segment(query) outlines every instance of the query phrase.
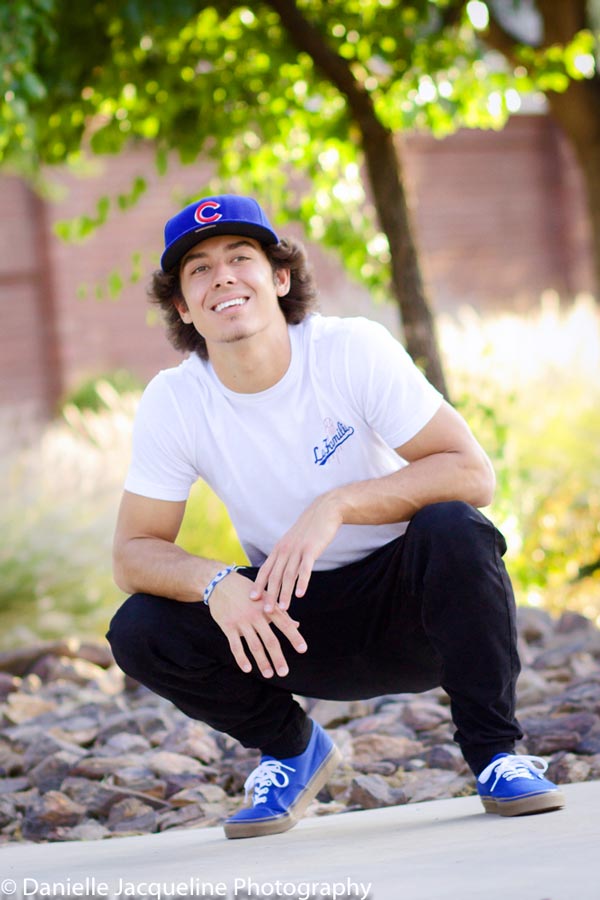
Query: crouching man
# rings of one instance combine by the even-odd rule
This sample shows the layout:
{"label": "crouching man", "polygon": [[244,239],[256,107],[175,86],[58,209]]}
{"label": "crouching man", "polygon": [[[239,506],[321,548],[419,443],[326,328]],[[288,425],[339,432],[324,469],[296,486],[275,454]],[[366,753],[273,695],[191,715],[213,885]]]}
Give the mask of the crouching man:
{"label": "crouching man", "polygon": [[[108,636],[117,662],[127,673],[189,715],[261,752],[261,763],[245,783],[251,802],[224,823],[229,838],[269,835],[292,828],[335,769],[340,755],[327,734],[305,714],[293,695],[346,700],[441,687],[449,694],[456,737],[487,812],[510,816],[555,810],[565,804],[560,790],[543,776],[548,764],[538,757],[515,755],[515,742],[523,736],[515,715],[515,684],[519,670],[513,593],[501,557],[506,548],[502,535],[478,509],[491,501],[494,485],[492,466],[463,419],[424,378],[398,342],[380,325],[361,318],[322,317],[315,312],[316,292],[301,246],[277,236],[260,206],[251,198],[224,194],[191,203],[166,224],[162,268],[153,276],[152,295],[164,312],[171,342],[190,355],[180,366],[158,373],[143,395],[135,423],[132,460],[119,513],[114,550],[115,580],[130,596],[113,618]],[[224,500],[250,564],[241,567],[189,554],[175,544],[190,488],[201,477]]]}

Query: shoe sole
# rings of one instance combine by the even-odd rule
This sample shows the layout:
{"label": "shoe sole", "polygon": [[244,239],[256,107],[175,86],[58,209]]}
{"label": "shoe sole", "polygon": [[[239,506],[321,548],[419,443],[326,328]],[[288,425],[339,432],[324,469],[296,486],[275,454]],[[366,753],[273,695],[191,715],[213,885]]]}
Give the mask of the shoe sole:
{"label": "shoe sole", "polygon": [[238,822],[225,823],[224,827],[226,838],[231,839],[265,836],[284,832],[294,827],[302,816],[310,803],[329,779],[331,775],[342,761],[342,756],[335,744],[330,752],[303,791],[287,813],[270,819]]}
{"label": "shoe sole", "polygon": [[512,800],[504,800],[500,801],[489,798],[480,798],[487,813],[492,813],[504,816],[516,816],[542,813],[560,809],[565,806],[565,797],[560,791],[551,791]]}

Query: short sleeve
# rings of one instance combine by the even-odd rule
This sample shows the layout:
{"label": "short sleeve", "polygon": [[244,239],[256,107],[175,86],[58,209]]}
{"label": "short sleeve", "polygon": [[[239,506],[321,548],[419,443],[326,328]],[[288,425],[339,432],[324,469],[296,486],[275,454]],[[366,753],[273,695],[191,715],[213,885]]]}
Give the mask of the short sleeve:
{"label": "short sleeve", "polygon": [[383,325],[363,318],[356,318],[353,323],[346,346],[346,373],[357,405],[365,420],[391,448],[398,448],[411,439],[428,423],[441,406],[444,397],[423,375],[404,348]]}
{"label": "short sleeve", "polygon": [[154,499],[174,501],[187,500],[191,487],[199,475],[194,466],[190,438],[182,411],[175,395],[163,374],[159,373],[148,385],[142,396],[134,423],[131,462],[125,483],[125,490]]}

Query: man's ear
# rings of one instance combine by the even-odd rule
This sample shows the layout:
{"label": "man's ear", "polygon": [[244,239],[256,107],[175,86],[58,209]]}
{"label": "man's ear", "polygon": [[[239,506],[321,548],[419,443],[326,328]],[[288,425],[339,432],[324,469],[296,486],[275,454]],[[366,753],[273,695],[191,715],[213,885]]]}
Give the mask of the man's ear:
{"label": "man's ear", "polygon": [[274,274],[277,296],[281,298],[286,296],[289,291],[291,278],[289,269],[277,269]]}
{"label": "man's ear", "polygon": [[187,304],[183,298],[179,298],[174,300],[173,302],[182,320],[186,324],[192,324],[192,318],[188,308]]}

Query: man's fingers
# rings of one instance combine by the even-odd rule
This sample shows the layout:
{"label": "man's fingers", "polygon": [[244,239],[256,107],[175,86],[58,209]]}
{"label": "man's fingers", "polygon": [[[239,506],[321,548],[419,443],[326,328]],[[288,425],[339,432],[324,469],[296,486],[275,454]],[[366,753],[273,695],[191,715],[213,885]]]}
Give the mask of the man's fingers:
{"label": "man's fingers", "polygon": [[[288,610],[293,596],[300,597],[304,596],[311,576],[314,563],[314,557],[305,552],[301,556],[298,554],[289,559],[283,573],[279,590],[279,607],[284,610]],[[274,593],[274,588],[269,580],[269,589]]]}
{"label": "man's fingers", "polygon": [[268,659],[262,641],[253,628],[250,627],[242,631],[242,635],[247,645],[248,649],[263,677],[268,678],[272,677],[274,673],[272,665]]}
{"label": "man's fingers", "polygon": [[281,609],[288,610],[296,584],[298,574],[299,560],[296,556],[288,561],[282,576],[279,592],[279,598],[278,602]]}
{"label": "man's fingers", "polygon": [[289,673],[289,669],[283,654],[279,641],[271,629],[270,625],[267,625],[265,629],[259,633],[260,638],[277,674],[281,677],[285,676]]}
{"label": "man's fingers", "polygon": [[260,568],[250,594],[251,600],[262,600],[264,613],[272,613],[275,603],[283,610],[287,610],[294,595],[299,597],[305,594],[312,571],[315,556],[304,551],[293,551],[282,546],[277,546]]}
{"label": "man's fingers", "polygon": [[233,634],[228,637],[230,648],[236,662],[240,668],[245,673],[250,673],[252,667],[250,662],[244,651],[239,635]]}
{"label": "man's fingers", "polygon": [[286,572],[281,587],[279,604],[283,610],[288,610],[292,596],[301,597],[305,594],[311,575],[314,562],[314,558],[305,554],[300,558],[295,559]]}
{"label": "man's fingers", "polygon": [[266,577],[262,576],[260,569],[256,579],[254,582],[249,595],[250,599],[255,601],[261,599],[263,593],[266,586]]}
{"label": "man's fingers", "polygon": [[273,566],[268,578],[267,587],[268,592],[274,599],[279,604],[281,599],[280,595],[284,570],[285,561],[278,560]]}
{"label": "man's fingers", "polygon": [[254,614],[249,620],[240,622],[236,625],[229,623],[223,629],[228,639],[232,654],[237,664],[244,673],[252,672],[252,659],[264,678],[272,678],[275,671],[280,678],[289,674],[289,667],[284,656],[280,642],[271,626],[275,625],[280,632],[286,637],[296,652],[303,653],[307,648],[306,642],[298,630],[299,623],[291,618],[287,613],[276,606],[272,614],[268,617],[261,611]]}
{"label": "man's fingers", "polygon": [[285,677],[290,671],[283,653],[279,637],[272,626],[277,623],[281,631],[288,639],[297,652],[303,652],[306,647],[302,638],[298,636],[298,623],[290,618],[288,614],[277,607],[272,598],[273,610],[269,614],[249,600],[245,578],[233,575],[226,580],[224,588],[220,583],[217,587],[216,596],[210,607],[211,614],[227,638],[231,652],[236,663],[243,672],[250,673],[255,665],[265,678],[271,678],[275,671],[281,677]]}
{"label": "man's fingers", "polygon": [[258,571],[257,575],[250,593],[250,598],[254,600],[260,599],[266,588],[269,577],[273,566],[273,562],[270,555],[265,561]]}
{"label": "man's fingers", "polygon": [[278,608],[275,615],[272,617],[273,623],[285,636],[297,652],[304,653],[307,649],[307,645],[305,640],[298,630],[299,623],[294,620],[284,611]]}
{"label": "man's fingers", "polygon": [[311,557],[303,557],[298,573],[295,591],[296,597],[303,597],[305,594],[308,587],[314,564],[314,559]]}
{"label": "man's fingers", "polygon": [[268,583],[268,590],[277,600],[279,607],[284,610],[288,609],[293,595],[295,591],[296,583],[301,566],[302,558],[302,553],[295,551],[293,552],[289,551],[282,555],[275,563],[269,576]]}
{"label": "man's fingers", "polygon": [[263,606],[262,611],[267,614],[271,613],[275,610],[276,606],[276,600],[274,596],[268,591],[264,590],[260,598],[263,602]]}

